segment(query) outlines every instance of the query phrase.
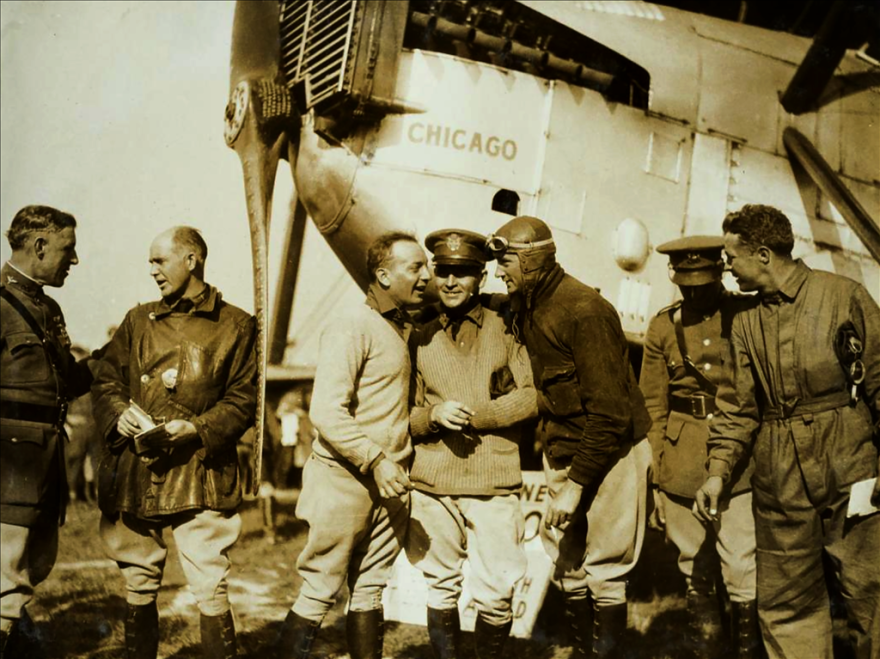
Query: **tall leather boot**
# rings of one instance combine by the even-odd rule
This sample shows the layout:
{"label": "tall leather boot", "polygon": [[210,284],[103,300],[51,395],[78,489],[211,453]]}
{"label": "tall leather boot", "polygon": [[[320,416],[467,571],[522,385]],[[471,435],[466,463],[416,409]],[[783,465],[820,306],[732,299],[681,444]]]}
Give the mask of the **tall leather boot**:
{"label": "tall leather boot", "polygon": [[13,657],[14,645],[14,638],[17,624],[13,622],[13,626],[7,631],[0,631],[0,659],[3,659],[4,656]]}
{"label": "tall leather boot", "polygon": [[478,615],[476,620],[474,632],[474,640],[477,659],[503,659],[503,650],[505,642],[509,636],[513,621],[512,620],[500,626],[492,625],[485,621],[483,617]]}
{"label": "tall leather boot", "polygon": [[125,630],[125,642],[127,659],[156,659],[159,641],[159,622],[157,605],[155,601],[149,604],[140,606],[128,604],[127,612],[124,626]]}
{"label": "tall leather boot", "polygon": [[346,625],[346,633],[349,652],[351,659],[382,659],[384,638],[384,612],[382,608],[365,611],[348,611]]}
{"label": "tall leather boot", "polygon": [[624,603],[605,607],[594,606],[593,619],[593,633],[592,656],[597,659],[611,659],[622,656],[621,645],[627,626],[627,605]]}
{"label": "tall leather boot", "polygon": [[761,635],[759,629],[756,602],[753,600],[745,602],[731,602],[731,627],[737,659],[761,659],[764,655]]}
{"label": "tall leather boot", "polygon": [[321,621],[314,621],[303,618],[290,610],[286,616],[272,650],[272,656],[278,659],[309,659],[312,647],[321,625]]}
{"label": "tall leather boot", "polygon": [[592,599],[588,595],[582,599],[567,599],[565,605],[565,616],[574,638],[574,649],[573,658],[584,659],[592,656],[593,648],[593,627],[594,613]]}
{"label": "tall leather boot", "polygon": [[435,609],[428,607],[427,612],[427,625],[431,645],[436,659],[457,659],[461,657],[460,624],[459,612],[457,607],[446,609]]}
{"label": "tall leather boot", "polygon": [[232,611],[231,610],[219,616],[208,616],[204,614],[200,614],[200,629],[203,654],[208,659],[232,659],[237,656],[236,636]]}
{"label": "tall leather boot", "polygon": [[721,650],[722,628],[719,601],[715,595],[696,592],[689,592],[687,596],[688,634],[686,642],[688,651],[694,659],[711,659],[720,656]]}

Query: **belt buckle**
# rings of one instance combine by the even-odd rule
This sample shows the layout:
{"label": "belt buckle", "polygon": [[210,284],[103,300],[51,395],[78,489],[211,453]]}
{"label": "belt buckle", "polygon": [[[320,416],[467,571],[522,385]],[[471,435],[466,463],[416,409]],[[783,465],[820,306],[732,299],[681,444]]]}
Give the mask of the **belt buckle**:
{"label": "belt buckle", "polygon": [[693,417],[700,419],[705,419],[708,415],[706,403],[706,396],[701,395],[690,396],[691,406],[691,413]]}

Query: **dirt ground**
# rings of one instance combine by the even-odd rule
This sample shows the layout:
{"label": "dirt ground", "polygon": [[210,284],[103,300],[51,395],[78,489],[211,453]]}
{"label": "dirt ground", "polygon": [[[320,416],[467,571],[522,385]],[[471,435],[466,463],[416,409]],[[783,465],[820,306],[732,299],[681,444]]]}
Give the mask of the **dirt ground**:
{"label": "dirt ground", "polygon": [[[104,557],[97,535],[99,512],[93,507],[80,502],[70,508],[67,524],[62,528],[58,564],[49,579],[40,588],[30,611],[48,651],[47,658],[79,658],[124,659],[123,622],[125,609],[124,584],[116,566]],[[242,507],[243,535],[232,552],[233,566],[230,595],[236,615],[241,656],[255,659],[266,656],[265,647],[272,641],[296,594],[300,581],[295,569],[296,558],[305,541],[306,529],[294,516],[292,503],[278,506],[279,522],[277,542],[273,545],[264,538],[259,510],[253,502]],[[678,656],[686,623],[684,608],[684,583],[676,570],[674,553],[658,533],[649,531],[642,557],[630,583],[630,626],[627,640],[627,656],[636,659],[668,659]],[[198,611],[185,582],[170,533],[167,538],[170,550],[165,579],[159,598],[161,635],[160,657],[179,659],[200,657]],[[512,659],[567,659],[571,654],[559,596],[551,587],[530,639],[511,639],[506,655]],[[385,653],[386,659],[432,659],[425,627],[390,622],[386,628]],[[315,658],[348,658],[344,637],[344,596],[325,622],[315,648]],[[465,633],[465,642],[469,647],[472,639]]]}

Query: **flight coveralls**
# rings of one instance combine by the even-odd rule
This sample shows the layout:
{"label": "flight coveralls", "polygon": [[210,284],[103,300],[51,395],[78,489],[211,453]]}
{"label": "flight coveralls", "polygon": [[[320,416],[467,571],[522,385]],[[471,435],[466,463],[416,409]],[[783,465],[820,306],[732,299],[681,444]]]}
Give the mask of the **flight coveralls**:
{"label": "flight coveralls", "polygon": [[63,523],[68,492],[64,472],[64,446],[66,438],[63,426],[69,399],[88,392],[92,376],[85,362],[77,363],[70,351],[71,344],[62,312],[57,302],[44,294],[42,286],[7,263],[0,269],[0,281],[5,295],[12,295],[36,323],[36,330],[5,296],[0,303],[0,335],[0,496],[1,559],[0,613],[3,633],[9,632],[22,615],[25,605],[33,598],[34,588],[48,576],[56,560],[59,523]]}
{"label": "flight coveralls", "polygon": [[[752,482],[756,521],[758,610],[766,649],[771,658],[832,657],[832,632],[829,600],[822,561],[827,556],[839,578],[847,608],[849,636],[860,659],[880,655],[880,515],[846,518],[851,485],[878,475],[877,423],[880,418],[880,309],[864,287],[845,277],[813,270],[800,262],[778,292],[736,316],[731,331],[731,375],[718,392],[719,413],[710,425],[708,473],[729,482],[734,465],[753,442],[755,470]],[[851,385],[833,347],[841,330],[853,330],[862,341],[865,377],[852,401]]]}

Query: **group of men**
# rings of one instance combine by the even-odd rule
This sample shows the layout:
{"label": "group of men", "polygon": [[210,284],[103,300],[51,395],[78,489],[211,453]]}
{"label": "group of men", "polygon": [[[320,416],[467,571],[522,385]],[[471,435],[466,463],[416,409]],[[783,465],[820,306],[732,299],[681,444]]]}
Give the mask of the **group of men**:
{"label": "group of men", "polygon": [[[270,651],[278,658],[308,658],[324,617],[346,583],[350,591],[345,633],[352,659],[383,657],[383,591],[402,550],[428,584],[428,635],[437,659],[463,656],[458,608],[466,558],[477,616],[473,642],[479,659],[501,658],[513,623],[512,596],[526,569],[518,444],[529,421],[542,445],[550,499],[541,538],[554,564],[552,579],[564,596],[577,656],[620,657],[627,620],[626,579],[639,558],[648,518],[675,544],[688,589],[688,651],[699,657],[718,656],[719,588],[729,594],[733,648],[737,657],[833,657],[827,576],[836,576],[847,608],[847,638],[859,659],[880,655],[880,515],[848,516],[853,485],[870,488],[867,497],[878,504],[880,405],[880,309],[863,286],[843,277],[813,270],[791,256],[794,241],[790,221],[777,209],[752,204],[724,218],[723,237],[688,237],[661,246],[683,299],[658,313],[649,325],[639,383],[617,312],[597,291],[563,272],[549,226],[535,217],[517,216],[488,237],[461,228],[433,232],[425,240],[434,268],[417,240],[407,233],[385,233],[369,247],[367,265],[371,280],[365,304],[328,326],[322,338],[309,416],[319,433],[304,471],[297,514],[310,528],[297,564],[303,585]],[[54,563],[66,489],[59,486],[66,400],[91,388],[104,451],[99,471],[100,537],[108,554],[119,564],[127,586],[126,646],[129,658],[156,657],[159,636],[156,600],[167,553],[162,531],[171,529],[200,612],[205,656],[230,658],[236,654],[235,630],[227,596],[228,551],[241,532],[236,442],[255,420],[254,318],[225,302],[203,276],[207,247],[196,229],[176,226],[153,241],[149,263],[162,300],[133,308],[92,367],[71,360],[62,312],[41,288],[61,285],[76,259],[74,218],[53,208],[30,206],[17,213],[7,234],[14,254],[2,270],[2,642],[8,655],[29,636],[25,606]],[[491,259],[508,296],[480,295]],[[742,290],[755,296],[729,295],[721,283],[725,262]],[[440,299],[432,317],[425,302],[431,283]]]}
{"label": "group of men", "polygon": [[240,535],[241,523],[237,510],[241,500],[236,443],[254,421],[256,395],[255,318],[224,301],[219,291],[204,281],[207,244],[196,229],[177,226],[157,236],[149,252],[150,273],[160,290],[161,300],[132,308],[107,345],[92,360],[74,361],[60,307],[42,291],[45,286],[60,287],[77,261],[74,217],[48,206],[27,206],[16,214],[7,233],[13,256],[2,268],[2,371],[0,391],[2,434],[0,521],[2,525],[2,583],[0,590],[0,657],[39,657],[41,644],[25,609],[37,585],[47,577],[55,562],[68,491],[64,484],[64,424],[68,401],[91,390],[96,423],[103,440],[98,476],[101,542],[108,556],[118,563],[126,585],[125,643],[128,659],[156,659],[159,642],[159,617],[156,603],[168,549],[163,534],[169,527],[177,544],[183,570],[198,604],[204,656],[219,659],[236,655],[235,629],[227,595],[228,551]]}

